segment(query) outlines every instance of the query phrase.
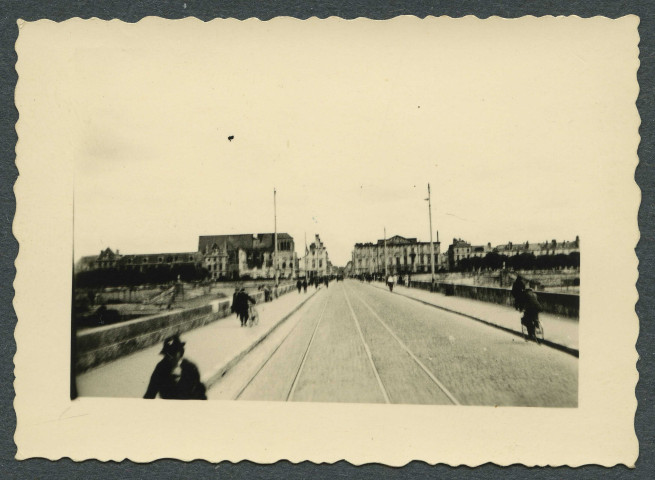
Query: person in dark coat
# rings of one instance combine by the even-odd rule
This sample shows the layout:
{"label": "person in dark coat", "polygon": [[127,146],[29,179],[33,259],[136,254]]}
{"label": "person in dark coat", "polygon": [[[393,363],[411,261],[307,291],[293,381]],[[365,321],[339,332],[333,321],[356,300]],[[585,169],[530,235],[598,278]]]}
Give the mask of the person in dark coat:
{"label": "person in dark coat", "polygon": [[300,279],[299,277],[296,283],[296,286],[299,294],[301,293],[302,283]]}
{"label": "person in dark coat", "polygon": [[304,278],[302,284],[303,290],[305,294],[307,291],[308,284],[306,278]]}
{"label": "person in dark coat", "polygon": [[539,316],[538,314],[541,310],[541,306],[534,291],[529,287],[524,290],[523,302],[524,314],[520,322],[527,327],[529,339],[536,340],[535,331]]}
{"label": "person in dark coat", "polygon": [[161,399],[172,399],[187,400],[192,399],[207,400],[205,385],[201,382],[199,371],[195,364],[183,358],[185,343],[181,341],[178,335],[173,335],[165,340],[161,353],[165,356],[156,366],[153,372],[144,397],[146,399],[154,399],[158,394]]}
{"label": "person in dark coat", "polygon": [[249,303],[255,304],[256,303],[255,299],[248,295],[244,288],[241,288],[237,294],[234,301],[234,309],[241,322],[242,327],[246,326],[249,315]]}
{"label": "person in dark coat", "polygon": [[520,275],[517,276],[512,286],[511,293],[514,299],[514,305],[516,309],[520,311],[523,310],[524,299],[525,295],[525,285]]}

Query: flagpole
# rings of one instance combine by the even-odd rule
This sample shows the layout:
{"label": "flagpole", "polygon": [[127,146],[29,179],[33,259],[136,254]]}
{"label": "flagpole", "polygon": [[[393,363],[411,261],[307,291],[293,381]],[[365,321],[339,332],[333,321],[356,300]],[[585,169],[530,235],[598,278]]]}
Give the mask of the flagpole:
{"label": "flagpole", "polygon": [[430,243],[431,265],[431,285],[434,286],[435,269],[434,260],[434,247],[432,233],[432,223],[431,202],[431,198],[430,185],[428,182],[428,196],[429,214],[430,236]]}

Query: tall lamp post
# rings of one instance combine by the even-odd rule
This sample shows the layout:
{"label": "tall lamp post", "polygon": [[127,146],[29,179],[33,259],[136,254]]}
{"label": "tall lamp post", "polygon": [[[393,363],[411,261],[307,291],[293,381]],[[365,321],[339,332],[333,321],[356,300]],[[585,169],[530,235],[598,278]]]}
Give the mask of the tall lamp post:
{"label": "tall lamp post", "polygon": [[430,247],[431,269],[431,288],[434,288],[435,275],[434,252],[434,247],[432,233],[432,224],[431,201],[431,196],[430,185],[428,182],[428,198],[424,200],[428,200],[429,214],[430,236]]}

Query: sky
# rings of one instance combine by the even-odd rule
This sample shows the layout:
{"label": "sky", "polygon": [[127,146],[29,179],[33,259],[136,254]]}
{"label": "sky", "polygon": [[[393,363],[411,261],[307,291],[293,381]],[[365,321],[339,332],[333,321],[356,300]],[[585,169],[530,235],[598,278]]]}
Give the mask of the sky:
{"label": "sky", "polygon": [[52,87],[58,94],[61,119],[67,123],[74,169],[74,257],[97,254],[106,247],[125,253],[196,251],[200,235],[273,232],[274,228],[273,189],[277,190],[277,231],[292,234],[298,254],[319,233],[334,265],[346,265],[356,242],[375,242],[385,234],[430,239],[426,185],[431,184],[433,232],[439,231],[442,253],[455,236],[476,244],[574,239],[591,211],[582,188],[598,169],[607,168],[614,118],[623,98],[608,97],[624,69],[619,69],[602,40],[591,41],[579,22],[542,22],[543,28],[527,28],[524,23],[478,21],[465,30],[456,20],[426,21],[406,19],[389,22],[228,21],[206,24],[180,22],[163,31],[147,21],[132,25],[110,22],[81,38],[65,38],[51,54],[67,60],[52,68],[62,69]]}

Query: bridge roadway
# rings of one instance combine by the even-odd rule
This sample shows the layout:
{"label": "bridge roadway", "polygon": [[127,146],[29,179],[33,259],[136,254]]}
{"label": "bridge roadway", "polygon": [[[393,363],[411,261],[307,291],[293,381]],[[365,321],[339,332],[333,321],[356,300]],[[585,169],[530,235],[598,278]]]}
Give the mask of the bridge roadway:
{"label": "bridge roadway", "polygon": [[400,295],[354,281],[347,281],[324,288],[209,389],[208,399],[232,399],[247,400],[481,405],[504,406],[577,407],[578,360],[573,356],[542,345],[527,343],[519,337],[456,314],[436,309]]}

